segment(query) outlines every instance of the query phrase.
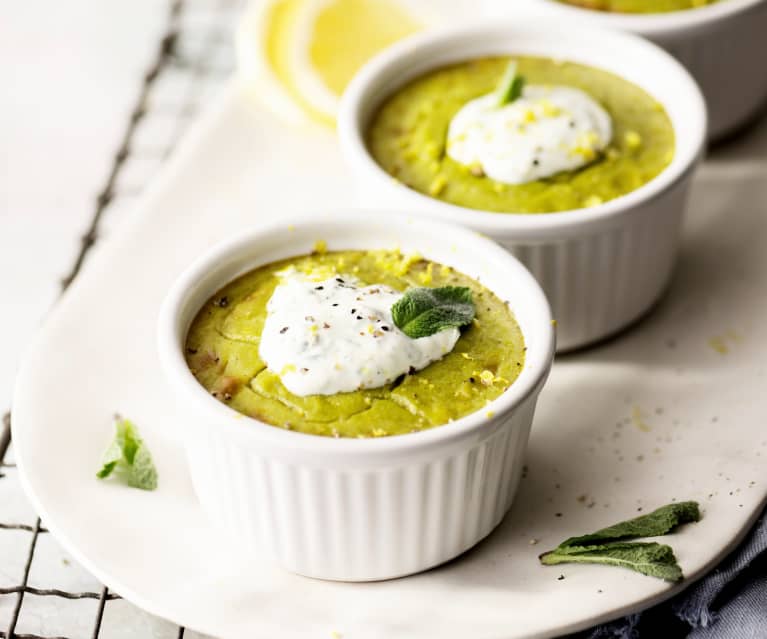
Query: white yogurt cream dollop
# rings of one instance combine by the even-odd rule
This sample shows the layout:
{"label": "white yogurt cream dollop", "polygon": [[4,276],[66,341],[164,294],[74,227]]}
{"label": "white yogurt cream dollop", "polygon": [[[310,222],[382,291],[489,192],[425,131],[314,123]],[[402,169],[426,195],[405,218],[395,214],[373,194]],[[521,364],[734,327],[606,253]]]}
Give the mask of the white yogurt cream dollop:
{"label": "white yogurt cream dollop", "polygon": [[605,109],[586,93],[576,88],[560,86],[529,85],[524,87],[522,95],[516,100],[499,108],[496,94],[486,95],[468,102],[453,118],[449,126],[447,138],[447,153],[454,160],[473,169],[479,167],[490,179],[509,184],[521,184],[548,177],[563,171],[578,169],[590,163],[607,147],[612,137],[612,121]]}
{"label": "white yogurt cream dollop", "polygon": [[426,337],[412,340],[393,324],[390,308],[403,294],[383,285],[361,286],[355,278],[343,275],[320,281],[310,281],[305,275],[295,272],[286,272],[267,304],[267,315],[260,342],[259,353],[269,370],[278,375],[287,389],[297,396],[327,395],[383,386],[403,374],[424,368],[452,350],[461,334],[457,328],[447,329]]}

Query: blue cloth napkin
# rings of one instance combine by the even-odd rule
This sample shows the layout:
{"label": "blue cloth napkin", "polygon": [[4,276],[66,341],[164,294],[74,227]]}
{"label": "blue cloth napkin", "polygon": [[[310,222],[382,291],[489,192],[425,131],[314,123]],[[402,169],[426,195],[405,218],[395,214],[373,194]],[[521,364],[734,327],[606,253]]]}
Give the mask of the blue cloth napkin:
{"label": "blue cloth napkin", "polygon": [[765,510],[745,541],[715,569],[692,586],[667,602],[643,611],[575,635],[578,639],[670,639],[684,637],[691,639],[767,639],[767,510]]}

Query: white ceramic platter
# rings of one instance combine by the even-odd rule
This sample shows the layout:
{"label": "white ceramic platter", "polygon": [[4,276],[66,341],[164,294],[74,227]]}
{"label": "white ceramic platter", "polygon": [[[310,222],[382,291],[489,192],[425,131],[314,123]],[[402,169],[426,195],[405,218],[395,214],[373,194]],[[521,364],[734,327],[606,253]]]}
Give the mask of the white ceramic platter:
{"label": "white ceramic platter", "polygon": [[[660,601],[678,590],[657,580],[618,569],[589,566],[541,567],[536,555],[571,535],[586,532],[673,500],[698,499],[706,510],[704,520],[670,537],[690,584],[732,548],[753,521],[767,495],[767,392],[767,294],[767,213],[766,126],[741,148],[722,152],[698,179],[680,267],[667,298],[635,329],[598,348],[560,360],[541,398],[529,452],[529,471],[510,515],[490,538],[456,561],[421,575],[387,582],[360,584],[328,583],[290,575],[266,559],[237,557],[214,534],[194,498],[180,444],[185,431],[159,369],[154,330],[159,305],[172,281],[187,264],[213,243],[289,212],[353,206],[351,186],[330,130],[287,128],[260,110],[233,84],[176,155],[133,216],[96,253],[46,324],[20,371],[13,408],[14,447],[27,491],[50,529],[75,557],[113,589],[147,610],[203,632],[226,637],[324,638],[337,631],[346,639],[503,639],[551,635],[581,628]],[[112,431],[111,416],[116,410],[137,421],[155,457],[160,473],[160,488],[152,494],[95,479],[94,474]]]}

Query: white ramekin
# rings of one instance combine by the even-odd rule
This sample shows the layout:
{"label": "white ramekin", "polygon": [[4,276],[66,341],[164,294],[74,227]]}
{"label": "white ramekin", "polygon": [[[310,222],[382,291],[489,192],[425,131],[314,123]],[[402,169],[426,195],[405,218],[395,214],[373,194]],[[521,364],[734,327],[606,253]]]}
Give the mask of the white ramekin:
{"label": "white ramekin", "polygon": [[[338,127],[343,154],[356,179],[360,200],[466,225],[499,241],[528,267],[546,292],[558,323],[558,348],[563,351],[586,345],[615,333],[644,314],[660,297],[669,279],[676,260],[680,227],[693,173],[701,157],[706,133],[706,112],[703,98],[693,79],[677,61],[655,45],[631,35],[596,29],[557,29],[545,21],[519,19],[512,22],[485,24],[419,36],[398,43],[369,62],[351,83],[342,101]],[[486,212],[449,204],[414,191],[395,181],[373,159],[366,146],[365,131],[373,113],[383,99],[412,78],[448,63],[497,54],[535,55],[574,61],[609,70],[644,88],[666,107],[675,129],[677,149],[673,161],[660,175],[634,192],[595,207],[549,214],[510,214]]]}
{"label": "white ramekin", "polygon": [[[490,533],[508,510],[517,489],[537,397],[547,377],[554,351],[554,331],[546,298],[531,274],[501,247],[467,229],[386,213],[316,214],[246,234],[211,250],[184,272],[169,293],[160,314],[158,336],[162,364],[177,405],[192,481],[205,512],[237,551],[272,554],[290,571],[318,578],[355,581],[385,579],[418,572],[456,557]],[[505,393],[481,411],[428,431],[379,439],[335,439],[283,430],[243,416],[211,397],[193,377],[182,354],[186,332],[197,311],[210,296],[240,274],[279,259],[309,253],[319,239],[326,240],[329,250],[399,248],[449,265],[477,279],[509,303],[526,339],[526,360],[520,376]]]}
{"label": "white ramekin", "polygon": [[[761,69],[767,58],[767,0],[725,0],[697,9],[656,14],[623,14],[595,11],[567,5],[553,0],[523,0],[554,24],[591,24],[641,35],[661,46],[681,61],[699,83],[707,101],[710,116],[709,135],[714,141],[736,132],[751,121],[767,104],[767,74]],[[499,14],[507,13],[513,4],[516,11],[524,7],[523,2],[519,4],[490,0],[489,10]],[[637,59],[636,64],[643,64],[642,59]]]}

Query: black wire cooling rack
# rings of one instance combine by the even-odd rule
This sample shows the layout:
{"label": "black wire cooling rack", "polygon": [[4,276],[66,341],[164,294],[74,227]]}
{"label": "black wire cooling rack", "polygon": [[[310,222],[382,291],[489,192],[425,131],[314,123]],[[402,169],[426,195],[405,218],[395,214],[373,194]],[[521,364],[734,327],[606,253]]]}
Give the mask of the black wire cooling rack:
{"label": "black wire cooling rack", "polygon": [[[243,0],[170,0],[167,25],[141,83],[137,98],[128,118],[108,175],[96,199],[88,226],[80,241],[80,248],[68,272],[60,283],[63,292],[77,277],[98,240],[109,232],[110,222],[119,218],[130,208],[148,180],[171,152],[193,118],[233,69],[232,31]],[[67,587],[78,580],[62,579],[63,587],[35,587],[30,580],[31,571],[46,573],[49,581],[71,563],[60,553],[42,551],[48,532],[40,518],[33,515],[28,522],[19,521],[14,505],[24,501],[15,474],[10,427],[12,416],[7,411],[0,424],[0,496],[0,543],[10,549],[27,548],[17,559],[15,550],[8,553],[15,566],[0,566],[0,639],[111,639],[119,637],[202,638],[199,634],[142,615],[142,628],[108,628],[104,616],[120,597],[103,586],[84,590]],[[82,607],[67,613],[78,622],[63,630],[68,634],[33,634],[25,628],[46,627],[60,633],[53,616],[60,615],[64,605]]]}

